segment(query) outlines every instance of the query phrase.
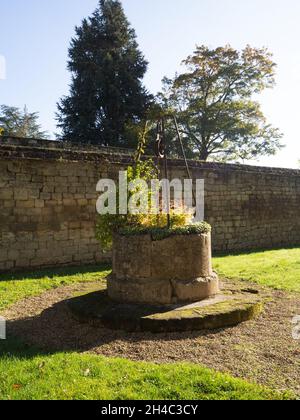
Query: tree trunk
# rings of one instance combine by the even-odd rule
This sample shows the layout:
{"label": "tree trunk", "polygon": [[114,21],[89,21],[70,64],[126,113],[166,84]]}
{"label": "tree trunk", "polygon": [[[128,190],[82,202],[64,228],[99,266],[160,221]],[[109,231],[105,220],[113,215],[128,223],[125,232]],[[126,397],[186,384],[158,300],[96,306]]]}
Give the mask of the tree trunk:
{"label": "tree trunk", "polygon": [[200,150],[200,160],[203,161],[207,161],[207,160],[209,156],[209,154],[207,150],[206,149],[204,150]]}

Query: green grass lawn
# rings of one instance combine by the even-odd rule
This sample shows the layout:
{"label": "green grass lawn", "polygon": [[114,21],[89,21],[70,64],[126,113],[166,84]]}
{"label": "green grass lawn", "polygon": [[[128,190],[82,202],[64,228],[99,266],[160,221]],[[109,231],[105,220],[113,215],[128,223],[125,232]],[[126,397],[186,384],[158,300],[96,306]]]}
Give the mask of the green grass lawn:
{"label": "green grass lawn", "polygon": [[25,399],[30,400],[45,399],[49,400],[58,399],[72,399],[81,400],[92,399],[103,400],[108,399],[119,400],[138,399],[163,400],[180,400],[184,399],[201,400],[260,400],[289,399],[293,397],[287,393],[283,394],[221,374],[205,368],[191,364],[159,365],[147,363],[136,363],[118,359],[111,359],[98,356],[72,353],[47,355],[40,354],[32,349],[27,349],[12,339],[1,343],[0,352],[0,399]]}
{"label": "green grass lawn", "polygon": [[[113,359],[84,354],[70,353],[43,354],[36,349],[28,348],[12,337],[5,341],[0,341],[0,399],[150,399],[196,399],[200,400],[211,399],[237,400],[242,399],[287,399],[292,398],[291,394],[276,392],[193,364],[157,365],[146,363],[136,363],[118,359]],[[292,249],[214,258],[214,265],[220,274],[233,278],[241,278],[278,288],[296,291],[300,291],[300,249]],[[109,272],[109,267],[89,267],[80,269],[74,268],[41,271],[33,273],[0,276],[0,311],[23,298],[39,294],[46,290],[65,285],[104,279]]]}
{"label": "green grass lawn", "polygon": [[41,294],[45,291],[55,288],[78,283],[91,282],[103,279],[110,273],[110,268],[106,266],[101,267],[83,267],[65,268],[37,271],[30,273],[17,273],[9,275],[5,274],[0,275],[0,311],[11,305],[19,300],[32,296]]}
{"label": "green grass lawn", "polygon": [[286,249],[270,251],[243,254],[239,255],[225,256],[214,258],[214,267],[220,275],[229,278],[243,279],[274,288],[290,291],[300,292],[300,248]]}

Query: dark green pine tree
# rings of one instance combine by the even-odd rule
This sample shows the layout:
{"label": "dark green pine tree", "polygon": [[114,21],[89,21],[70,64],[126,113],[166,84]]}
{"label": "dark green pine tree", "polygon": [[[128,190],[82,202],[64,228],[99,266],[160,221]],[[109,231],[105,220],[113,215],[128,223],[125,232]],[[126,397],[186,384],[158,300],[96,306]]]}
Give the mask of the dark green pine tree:
{"label": "dark green pine tree", "polygon": [[142,82],[148,64],[138,48],[135,31],[131,27],[126,17],[120,1],[114,0],[100,0],[99,6],[90,18],[83,20],[81,27],[76,27],[76,37],[72,38],[69,54],[68,68],[72,74],[72,81],[69,96],[62,98],[58,106],[59,111],[57,115],[58,127],[62,129],[62,136],[63,140],[74,142],[82,142],[107,146],[126,147],[134,147],[136,140],[133,133],[137,131],[131,128],[144,117],[151,99]]}

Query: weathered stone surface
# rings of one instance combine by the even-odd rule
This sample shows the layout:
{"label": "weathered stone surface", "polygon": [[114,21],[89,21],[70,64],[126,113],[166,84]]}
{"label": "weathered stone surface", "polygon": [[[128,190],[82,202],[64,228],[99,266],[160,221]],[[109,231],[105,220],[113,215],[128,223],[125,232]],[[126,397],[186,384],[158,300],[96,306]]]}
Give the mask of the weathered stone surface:
{"label": "weathered stone surface", "polygon": [[[29,268],[61,264],[81,264],[104,261],[111,257],[102,254],[99,244],[95,241],[94,228],[96,217],[95,203],[97,199],[96,186],[99,179],[110,176],[114,179],[118,179],[118,170],[124,170],[131,162],[131,154],[127,151],[106,148],[68,145],[58,142],[0,138],[0,251],[19,251],[30,246],[31,256],[25,260],[21,255],[15,255],[13,260],[1,261],[0,271],[16,268]],[[258,248],[268,248],[300,244],[300,171],[295,170],[238,165],[231,165],[208,162],[189,162],[193,179],[205,179],[205,218],[213,227],[213,249],[217,251],[228,251]],[[68,240],[68,256],[59,263],[57,258],[52,257],[41,259],[37,257],[36,250],[56,249],[63,255]],[[170,160],[169,165],[171,177],[181,179],[186,178],[186,170],[182,161]],[[89,241],[87,251],[83,253],[78,245],[85,243]],[[67,238],[61,238],[61,232],[67,233]],[[29,241],[26,235],[29,233],[33,235]],[[86,227],[85,223],[89,223],[90,227]]]}
{"label": "weathered stone surface", "polygon": [[205,278],[201,278],[195,279],[191,281],[177,280],[172,280],[173,296],[177,296],[176,297],[177,302],[187,302],[200,301],[207,298],[207,297],[217,295],[220,291],[219,280],[217,275],[213,274],[210,276]]}
{"label": "weathered stone surface", "polygon": [[199,277],[206,277],[212,275],[211,243],[211,234],[205,234],[203,235],[175,236],[159,241],[152,241],[151,258],[151,278],[161,279],[188,280],[192,280]]}
{"label": "weathered stone surface", "polygon": [[234,326],[254,318],[260,314],[263,308],[264,300],[264,296],[260,296],[258,292],[255,294],[244,291],[234,292],[234,294],[226,294],[191,305],[186,306],[180,305],[169,305],[165,306],[149,305],[119,304],[109,299],[107,291],[101,290],[99,292],[95,292],[68,300],[68,305],[73,315],[81,322],[88,322],[97,327],[103,327],[116,330],[124,330],[130,332],[135,332],[148,331],[154,333],[211,330]]}
{"label": "weathered stone surface", "polygon": [[112,276],[108,279],[108,289],[110,298],[116,302],[135,303],[143,303],[164,304],[172,302],[172,286],[170,281],[151,279],[119,279]]}
{"label": "weathered stone surface", "polygon": [[135,303],[166,304],[181,302],[194,302],[214,295],[219,292],[219,281],[217,275],[213,273],[211,258],[211,233],[199,235],[178,235],[157,241],[152,240],[151,235],[139,235],[127,237],[123,236],[115,236],[114,240],[113,261],[113,274],[108,281],[108,293],[110,298],[118,302]]}
{"label": "weathered stone surface", "polygon": [[123,280],[128,279],[148,279],[152,277],[151,270],[151,263],[152,243],[150,235],[144,235],[142,236],[134,236],[130,238],[130,245],[127,237],[121,236],[117,236],[114,238],[113,257],[113,270],[115,278]]}

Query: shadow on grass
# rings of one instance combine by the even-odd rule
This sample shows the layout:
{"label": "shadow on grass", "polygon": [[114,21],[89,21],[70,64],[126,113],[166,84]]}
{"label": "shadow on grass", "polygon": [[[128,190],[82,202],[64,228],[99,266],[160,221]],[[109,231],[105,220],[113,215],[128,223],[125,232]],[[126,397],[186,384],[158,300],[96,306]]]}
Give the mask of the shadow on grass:
{"label": "shadow on grass", "polygon": [[[135,333],[131,334],[118,331],[105,331],[86,324],[81,325],[76,322],[70,320],[66,315],[66,302],[60,302],[42,313],[41,315],[8,322],[8,340],[0,340],[0,357],[9,356],[7,357],[30,358],[40,355],[54,354],[60,352],[71,352],[86,351],[96,347],[100,347],[113,341],[121,339],[131,342],[139,341],[141,339],[140,335]],[[70,276],[78,274],[96,273],[100,271],[111,269],[111,265],[107,263],[99,265],[52,268],[33,271],[6,273],[0,274],[0,281],[9,281],[37,279],[48,277],[49,279]],[[242,255],[248,255],[254,253],[272,251],[283,248],[275,248],[271,249],[259,249],[226,253],[215,253],[215,256]],[[184,333],[180,333],[182,339],[198,336],[207,335],[207,332]],[[160,334],[149,337],[152,341],[161,341]],[[282,249],[296,249],[300,246],[290,246]],[[219,334],[218,330],[208,333],[212,335]],[[22,340],[34,344],[33,346],[24,344]],[[12,337],[23,337],[20,339],[16,339]],[[166,339],[172,341],[172,336]]]}
{"label": "shadow on grass", "polygon": [[11,336],[7,336],[9,337],[5,340],[0,340],[0,359],[7,358],[11,359],[13,358],[30,360],[38,356],[43,356],[50,355],[51,353],[44,351],[38,349],[33,346],[25,344],[22,340]]}
{"label": "shadow on grass", "polygon": [[[15,357],[19,359],[29,359],[39,356],[45,356],[60,353],[80,353],[102,348],[112,343],[120,341],[125,341],[130,345],[145,340],[159,343],[162,339],[171,342],[179,338],[183,340],[196,338],[203,336],[213,336],[219,333],[221,329],[212,330],[190,331],[174,333],[128,332],[124,330],[112,329],[105,328],[99,320],[95,319],[90,322],[82,320],[78,321],[77,317],[70,316],[70,307],[69,309],[70,298],[57,303],[43,311],[41,314],[16,320],[7,321],[8,340],[0,341],[0,358],[6,357],[11,358]],[[138,316],[145,316],[153,313],[154,308],[149,307],[144,309]],[[90,311],[94,312],[92,306]],[[126,312],[122,315],[126,316]]]}
{"label": "shadow on grass", "polygon": [[96,273],[100,271],[107,271],[111,269],[111,265],[108,263],[103,263],[105,264],[86,266],[60,267],[58,268],[48,268],[39,270],[31,271],[21,271],[2,273],[0,275],[0,281],[13,281],[32,280],[36,280],[41,279],[46,277],[50,279],[69,276],[73,276],[79,274],[83,274]]}

